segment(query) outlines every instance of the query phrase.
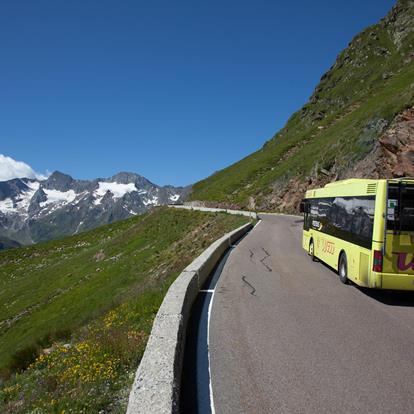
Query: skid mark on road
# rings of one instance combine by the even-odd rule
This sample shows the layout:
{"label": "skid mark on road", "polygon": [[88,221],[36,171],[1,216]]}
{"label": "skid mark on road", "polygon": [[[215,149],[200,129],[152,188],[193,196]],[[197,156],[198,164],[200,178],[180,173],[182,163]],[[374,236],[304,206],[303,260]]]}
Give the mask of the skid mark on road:
{"label": "skid mark on road", "polygon": [[250,249],[249,248],[250,256],[250,258],[251,262],[254,255],[253,251]]}
{"label": "skid mark on road", "polygon": [[250,293],[252,296],[256,296],[255,294],[256,290],[253,285],[246,280],[246,276],[244,274],[242,277],[243,282],[247,285],[252,289]]}
{"label": "skid mark on road", "polygon": [[263,257],[260,261],[263,266],[270,272],[272,272],[272,268],[269,266],[264,262],[267,258],[271,256],[270,254],[265,248],[261,247],[264,253],[265,253],[265,257]]}

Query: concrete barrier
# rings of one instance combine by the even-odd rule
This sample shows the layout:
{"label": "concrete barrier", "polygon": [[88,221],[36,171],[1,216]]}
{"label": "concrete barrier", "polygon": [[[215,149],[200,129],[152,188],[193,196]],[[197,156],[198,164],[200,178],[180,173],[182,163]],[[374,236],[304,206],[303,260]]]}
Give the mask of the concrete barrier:
{"label": "concrete barrier", "polygon": [[303,215],[297,214],[280,213],[262,212],[251,211],[241,210],[237,210],[217,208],[211,208],[193,205],[168,205],[168,207],[185,209],[190,210],[194,210],[208,212],[224,212],[229,214],[242,215],[250,217],[254,219],[261,219],[267,216],[281,216],[279,215],[285,216],[298,217],[303,218]]}
{"label": "concrete barrier", "polygon": [[197,206],[189,205],[168,205],[169,207],[190,210],[194,210],[206,212],[224,212],[230,214],[239,215],[243,215],[249,217],[253,219],[257,219],[257,213],[253,211],[237,210],[228,209],[220,208],[213,208]]}
{"label": "concrete barrier", "polygon": [[156,316],[148,343],[135,377],[134,383],[130,393],[127,414],[171,414],[178,413],[179,407],[180,385],[187,323],[189,318],[191,307],[201,287],[226,250],[252,228],[253,224],[249,223],[227,234],[212,244],[183,271],[173,283],[168,291]]}

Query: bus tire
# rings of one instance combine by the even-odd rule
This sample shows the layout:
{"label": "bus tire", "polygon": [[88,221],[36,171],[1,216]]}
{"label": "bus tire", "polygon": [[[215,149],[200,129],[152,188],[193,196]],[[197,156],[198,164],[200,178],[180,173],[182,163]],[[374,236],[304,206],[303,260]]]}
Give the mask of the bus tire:
{"label": "bus tire", "polygon": [[312,261],[316,261],[315,253],[314,248],[314,244],[313,239],[311,239],[309,245],[309,254],[311,257]]}
{"label": "bus tire", "polygon": [[349,280],[348,279],[347,257],[345,252],[342,252],[339,257],[338,272],[340,281],[344,284],[348,284]]}

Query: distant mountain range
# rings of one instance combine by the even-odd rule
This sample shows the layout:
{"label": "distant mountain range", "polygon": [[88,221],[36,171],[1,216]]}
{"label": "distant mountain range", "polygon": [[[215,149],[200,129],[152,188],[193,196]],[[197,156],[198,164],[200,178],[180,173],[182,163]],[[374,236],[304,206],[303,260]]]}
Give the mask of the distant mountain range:
{"label": "distant mountain range", "polygon": [[48,240],[78,233],[98,226],[127,218],[134,215],[140,214],[155,206],[169,204],[180,203],[189,191],[191,187],[158,186],[138,174],[122,172],[106,179],[84,180],[77,180],[68,175],[56,171],[45,180],[40,180],[24,178],[0,182],[0,248],[11,247]]}

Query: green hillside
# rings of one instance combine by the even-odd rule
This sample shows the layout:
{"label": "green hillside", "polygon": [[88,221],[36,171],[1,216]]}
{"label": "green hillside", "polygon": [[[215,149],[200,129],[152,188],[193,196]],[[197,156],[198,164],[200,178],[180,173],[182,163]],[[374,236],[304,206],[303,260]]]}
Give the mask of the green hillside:
{"label": "green hillside", "polygon": [[[414,105],[414,1],[400,0],[388,15],[379,23],[368,28],[354,38],[347,49],[342,52],[328,72],[323,75],[310,100],[290,118],[285,127],[280,131],[258,151],[229,167],[194,185],[190,200],[199,200],[208,205],[232,206],[242,208],[255,208],[261,210],[294,210],[308,185],[315,187],[330,181],[347,176],[358,163],[377,149],[379,138],[390,126],[397,115]],[[354,175],[364,176],[365,171],[354,171]]]}
{"label": "green hillside", "polygon": [[0,412],[90,412],[124,412],[133,376],[143,352],[156,313],[168,287],[183,268],[214,240],[247,221],[246,217],[171,209],[164,207],[142,215],[75,236],[30,247],[0,252],[0,367],[3,380],[0,380]]}

